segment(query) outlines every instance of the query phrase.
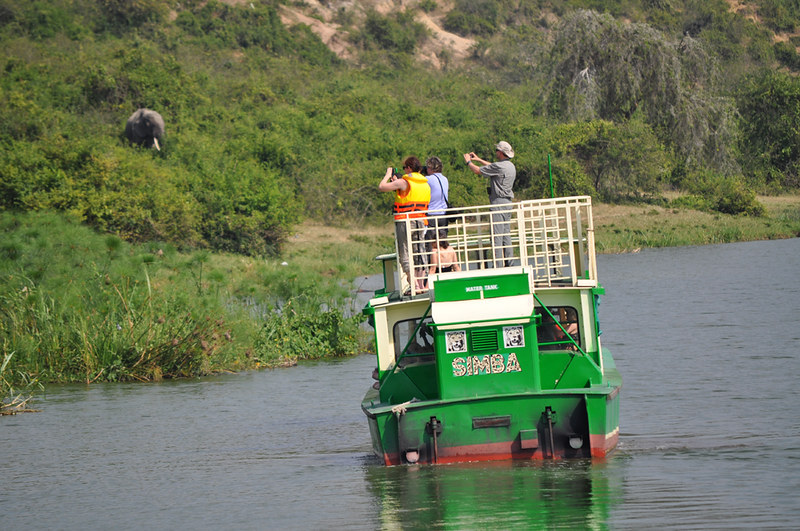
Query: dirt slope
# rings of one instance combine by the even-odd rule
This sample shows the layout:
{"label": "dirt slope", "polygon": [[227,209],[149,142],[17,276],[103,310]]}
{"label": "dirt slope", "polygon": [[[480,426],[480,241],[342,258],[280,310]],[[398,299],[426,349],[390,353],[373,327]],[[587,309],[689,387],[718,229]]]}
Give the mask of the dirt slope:
{"label": "dirt slope", "polygon": [[[359,27],[367,12],[372,9],[383,15],[398,11],[416,7],[420,0],[358,0],[307,0],[301,5],[281,6],[281,18],[285,24],[290,25],[301,23],[309,26],[332,51],[345,60],[353,58],[354,54],[348,38],[349,30],[336,21],[342,18],[350,20],[353,27]],[[445,31],[442,27],[442,20],[451,7],[448,2],[439,2],[437,9],[429,13],[420,10],[416,10],[416,20],[428,28],[430,35],[420,48],[418,57],[436,69],[443,68],[450,61],[458,61],[468,56],[476,41]],[[229,2],[246,3],[246,0],[228,0]]]}

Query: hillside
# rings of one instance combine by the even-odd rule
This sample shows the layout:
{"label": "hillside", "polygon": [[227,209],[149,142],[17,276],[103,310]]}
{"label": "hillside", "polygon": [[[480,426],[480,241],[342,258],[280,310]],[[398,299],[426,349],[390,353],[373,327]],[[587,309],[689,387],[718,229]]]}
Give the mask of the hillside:
{"label": "hillside", "polygon": [[[370,9],[384,16],[420,7],[421,1],[403,1],[397,2],[366,0],[354,1],[341,0],[332,2],[312,0],[301,4],[285,5],[281,6],[281,19],[286,25],[305,24],[339,57],[345,60],[353,60],[357,55],[357,51],[351,41],[352,28],[364,22]],[[415,19],[425,27],[429,34],[415,54],[418,61],[425,66],[441,70],[447,62],[459,64],[467,58],[477,43],[475,39],[458,35],[443,29],[443,19],[452,8],[452,2],[442,2],[442,8],[438,5],[429,11],[418,9],[415,13]],[[342,12],[348,12],[350,25],[344,25],[336,21],[342,19]],[[231,3],[244,3],[244,0],[227,0]]]}
{"label": "hillside", "polygon": [[[550,161],[557,194],[589,194],[608,202],[638,202],[738,215],[759,215],[765,211],[755,195],[785,193],[800,189],[800,126],[796,14],[790,1],[739,2],[679,0],[638,2],[476,0],[362,1],[191,0],[172,5],[154,0],[59,0],[25,3],[0,0],[0,91],[0,209],[55,210],[132,242],[165,241],[183,248],[202,248],[254,255],[275,255],[298,223],[307,218],[326,223],[383,223],[391,200],[375,188],[376,177],[408,155],[440,155],[452,184],[451,201],[457,206],[486,202],[484,183],[459,165],[461,154],[470,150],[491,158],[491,145],[502,137],[518,149],[516,195],[522,200],[550,194]],[[123,134],[126,118],[141,107],[157,110],[167,123],[161,152],[130,145]],[[678,204],[665,192],[681,191]]]}
{"label": "hillside", "polygon": [[[310,0],[305,2],[281,6],[281,18],[285,25],[306,24],[339,58],[352,61],[358,54],[350,39],[353,27],[364,22],[367,13],[372,10],[384,16],[408,10],[414,10],[416,19],[426,27],[430,34],[416,54],[417,59],[426,66],[440,69],[446,64],[459,64],[471,55],[479,43],[475,36],[464,36],[445,30],[446,18],[455,8],[455,2],[451,0],[439,2],[421,0],[401,0],[396,2],[373,0],[346,0],[330,1]],[[773,42],[789,43],[796,52],[800,52],[800,31],[796,28],[789,30],[777,30],[764,22],[764,12],[759,8],[763,2],[750,2],[735,0],[725,0],[729,13],[751,22],[769,33]],[[556,25],[561,17],[544,2],[539,2],[543,6],[538,19],[548,27]],[[246,6],[247,0],[224,0],[229,4]],[[444,56],[448,58],[447,63],[440,60]],[[342,24],[343,18],[350,24]],[[771,11],[767,11],[766,16],[770,16]],[[580,1],[574,6],[579,7]]]}

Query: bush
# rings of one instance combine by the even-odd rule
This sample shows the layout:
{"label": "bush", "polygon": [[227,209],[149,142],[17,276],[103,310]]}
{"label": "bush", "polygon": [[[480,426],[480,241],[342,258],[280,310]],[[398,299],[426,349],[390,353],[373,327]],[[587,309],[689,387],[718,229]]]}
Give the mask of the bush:
{"label": "bush", "polygon": [[68,10],[61,6],[48,2],[36,1],[29,4],[26,9],[16,12],[11,6],[3,9],[5,19],[9,22],[15,19],[20,30],[35,40],[41,40],[51,38],[62,32],[76,38],[84,34],[85,30],[81,28],[76,24]]}
{"label": "bush", "polygon": [[671,204],[700,210],[715,211],[732,215],[763,216],[766,212],[765,208],[757,199],[755,192],[747,186],[742,178],[730,178],[709,172],[701,172],[687,176],[689,195],[673,200]]}
{"label": "bush", "polygon": [[157,23],[163,21],[168,12],[168,5],[160,0],[99,0],[99,5],[103,14],[105,15],[108,27],[112,32],[119,33],[149,23]]}
{"label": "bush", "polygon": [[457,0],[453,9],[449,11],[445,17],[443,26],[448,31],[462,35],[473,35],[485,37],[492,35],[497,31],[500,19],[500,15],[502,8],[497,0]]}
{"label": "bush", "polygon": [[601,120],[588,122],[558,126],[553,135],[553,151],[556,156],[567,154],[574,156],[581,164],[585,174],[590,180],[590,187],[578,180],[576,190],[594,189],[605,201],[656,195],[660,189],[661,183],[669,168],[666,152],[647,124],[635,119],[619,124]]}
{"label": "bush", "polygon": [[800,180],[800,80],[793,76],[780,72],[764,71],[750,77],[738,94],[738,106],[741,117],[740,124],[742,134],[740,144],[745,175],[750,183],[764,191],[785,188],[795,188]]}
{"label": "bush", "polygon": [[758,13],[770,27],[779,32],[795,32],[798,21],[800,18],[800,6],[795,0],[762,0],[759,4]]}
{"label": "bush", "polygon": [[418,45],[422,43],[427,36],[427,30],[424,25],[414,21],[413,13],[409,11],[400,12],[390,17],[385,17],[374,11],[369,11],[364,22],[364,28],[358,40],[367,49],[376,46],[381,49],[409,54],[414,52]]}
{"label": "bush", "polygon": [[360,316],[344,317],[342,311],[326,307],[322,302],[312,297],[299,296],[288,300],[280,308],[270,312],[256,340],[255,347],[256,356],[264,363],[271,365],[307,359],[348,356],[358,353],[359,344],[358,340]]}
{"label": "bush", "polygon": [[741,181],[726,179],[719,183],[714,192],[714,209],[723,213],[734,215],[763,216],[766,212],[764,206],[757,201],[755,192],[748,188]]}
{"label": "bush", "polygon": [[702,196],[694,194],[688,194],[676,198],[670,201],[670,207],[676,207],[685,208],[702,211],[709,211],[713,209],[713,203],[706,198]]}
{"label": "bush", "polygon": [[[559,157],[551,161],[553,180],[553,191],[555,197],[576,195],[596,195],[596,191],[593,186],[591,180],[580,163],[576,159],[568,157]],[[549,169],[545,160],[532,166],[528,177],[529,185],[518,194],[520,199],[535,199],[551,197],[551,193]],[[518,167],[518,179],[526,180],[526,169]]]}
{"label": "bush", "polygon": [[439,6],[435,0],[421,0],[419,4],[419,8],[423,10],[424,12],[429,13],[436,10]]}
{"label": "bush", "polygon": [[784,65],[793,70],[800,70],[800,56],[798,56],[795,45],[787,42],[778,42],[774,44],[775,57]]}

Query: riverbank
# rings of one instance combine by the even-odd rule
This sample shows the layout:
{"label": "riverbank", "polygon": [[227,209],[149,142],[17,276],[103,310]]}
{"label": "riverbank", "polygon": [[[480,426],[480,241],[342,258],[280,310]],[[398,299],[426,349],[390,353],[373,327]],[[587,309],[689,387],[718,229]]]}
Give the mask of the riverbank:
{"label": "riverbank", "polygon": [[[775,197],[764,196],[757,199],[765,206],[766,215],[762,217],[735,216],[687,209],[640,204],[626,205],[595,203],[593,209],[597,250],[601,253],[616,253],[637,252],[643,248],[696,245],[800,237],[800,194]],[[306,221],[298,227],[286,246],[285,255],[290,262],[296,262],[325,274],[335,275],[337,271],[341,273],[340,278],[355,278],[361,275],[379,272],[379,264],[373,259],[377,255],[393,251],[393,228],[390,221],[381,226],[327,226],[314,221]]]}
{"label": "riverbank", "polygon": [[762,196],[757,199],[765,207],[766,215],[760,217],[734,216],[713,212],[704,212],[690,209],[643,205],[620,205],[598,204],[594,206],[594,218],[598,253],[615,253],[634,252],[644,248],[683,246],[788,238],[800,236],[800,194],[776,197]]}
{"label": "riverbank", "polygon": [[257,258],[198,250],[186,253],[160,241],[133,245],[113,236],[100,234],[59,214],[48,212],[0,212],[0,307],[0,397],[5,411],[11,398],[31,383],[125,381],[150,381],[294,364],[299,359],[346,356],[359,353],[359,316],[346,307],[351,285],[338,279],[349,278],[338,270],[339,257],[325,263],[313,255],[304,267],[280,258]]}

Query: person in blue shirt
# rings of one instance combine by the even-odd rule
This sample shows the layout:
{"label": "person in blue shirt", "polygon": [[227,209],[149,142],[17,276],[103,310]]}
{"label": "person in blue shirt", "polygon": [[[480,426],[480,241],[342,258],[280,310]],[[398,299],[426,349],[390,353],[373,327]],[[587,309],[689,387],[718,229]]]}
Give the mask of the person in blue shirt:
{"label": "person in blue shirt", "polygon": [[428,225],[425,238],[427,242],[427,250],[431,251],[431,242],[445,240],[448,235],[446,210],[449,206],[449,185],[448,180],[442,173],[443,165],[441,160],[437,156],[432,156],[426,160],[427,176],[427,180],[431,190],[431,197],[428,208]]}

